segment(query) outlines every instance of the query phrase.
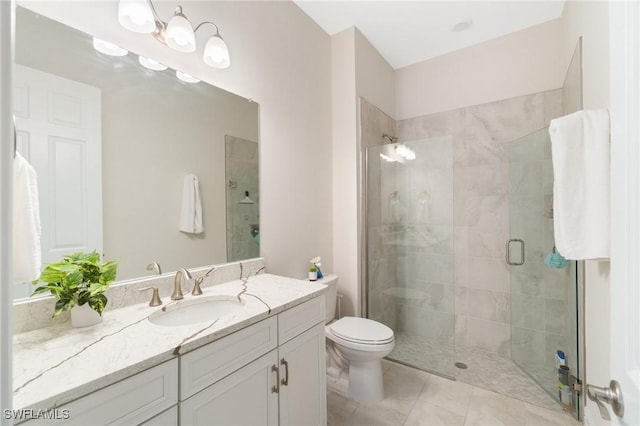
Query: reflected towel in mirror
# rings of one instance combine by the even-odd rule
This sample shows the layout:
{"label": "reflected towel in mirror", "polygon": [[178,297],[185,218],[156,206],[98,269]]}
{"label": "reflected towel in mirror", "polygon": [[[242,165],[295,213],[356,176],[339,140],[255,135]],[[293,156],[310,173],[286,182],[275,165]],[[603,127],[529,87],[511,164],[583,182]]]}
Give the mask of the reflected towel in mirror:
{"label": "reflected towel in mirror", "polygon": [[180,223],[179,230],[186,233],[198,234],[204,232],[202,212],[202,204],[200,195],[198,178],[193,174],[189,174],[184,177],[183,186],[181,209]]}
{"label": "reflected towel in mirror", "polygon": [[14,161],[13,180],[13,278],[16,283],[35,281],[40,275],[41,261],[41,228],[39,210],[39,203],[36,172],[23,156],[16,152]]}

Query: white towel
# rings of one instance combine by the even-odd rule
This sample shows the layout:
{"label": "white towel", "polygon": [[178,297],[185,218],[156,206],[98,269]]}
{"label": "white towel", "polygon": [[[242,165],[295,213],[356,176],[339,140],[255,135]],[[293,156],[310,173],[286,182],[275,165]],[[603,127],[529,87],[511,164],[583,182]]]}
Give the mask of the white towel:
{"label": "white towel", "polygon": [[610,168],[609,119],[608,110],[589,110],[576,112],[566,116],[551,120],[549,131],[552,143],[552,155],[554,178],[554,190],[553,204],[555,244],[559,253],[568,259],[577,260],[610,258]]}
{"label": "white towel", "polygon": [[14,161],[13,186],[13,281],[18,283],[35,281],[39,276],[41,268],[41,228],[39,210],[39,204],[36,173],[32,166],[17,152]]}
{"label": "white towel", "polygon": [[204,232],[203,224],[201,196],[200,198],[198,178],[194,174],[189,174],[184,177],[183,186],[180,223],[179,230],[186,233],[198,234]]}

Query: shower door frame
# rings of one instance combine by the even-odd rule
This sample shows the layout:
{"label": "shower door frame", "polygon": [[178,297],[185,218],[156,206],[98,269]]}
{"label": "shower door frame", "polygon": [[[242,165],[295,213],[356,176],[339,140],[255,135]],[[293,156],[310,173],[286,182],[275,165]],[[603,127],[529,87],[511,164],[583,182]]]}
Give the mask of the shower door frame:
{"label": "shower door frame", "polygon": [[360,199],[360,210],[363,214],[363,220],[360,221],[359,231],[361,247],[360,248],[360,289],[359,293],[360,301],[360,313],[363,318],[369,318],[368,303],[368,288],[367,284],[368,280],[368,218],[367,210],[368,194],[369,185],[368,182],[369,174],[367,150],[369,148],[361,145],[360,154],[360,166],[359,175],[363,184],[358,186],[362,188],[362,193]]}

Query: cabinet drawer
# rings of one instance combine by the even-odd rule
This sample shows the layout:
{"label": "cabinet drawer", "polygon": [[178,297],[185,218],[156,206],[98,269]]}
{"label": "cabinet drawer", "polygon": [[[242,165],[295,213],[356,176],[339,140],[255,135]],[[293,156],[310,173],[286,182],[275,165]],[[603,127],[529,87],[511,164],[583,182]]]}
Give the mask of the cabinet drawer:
{"label": "cabinet drawer", "polygon": [[277,318],[272,317],[234,333],[228,336],[186,354],[180,357],[180,400],[184,401],[191,396],[273,349],[277,346]]}
{"label": "cabinet drawer", "polygon": [[39,419],[26,422],[22,425],[50,425],[57,424],[87,426],[92,425],[128,425],[139,424],[177,403],[178,397],[178,361],[174,359],[99,390],[91,394],[74,401],[57,409],[61,414],[64,409],[68,414],[68,419],[50,420]]}
{"label": "cabinet drawer", "polygon": [[288,310],[283,312],[278,315],[278,326],[279,336],[278,343],[282,344],[294,337],[309,329],[320,322],[324,322],[325,316],[325,298],[321,296],[308,301]]}

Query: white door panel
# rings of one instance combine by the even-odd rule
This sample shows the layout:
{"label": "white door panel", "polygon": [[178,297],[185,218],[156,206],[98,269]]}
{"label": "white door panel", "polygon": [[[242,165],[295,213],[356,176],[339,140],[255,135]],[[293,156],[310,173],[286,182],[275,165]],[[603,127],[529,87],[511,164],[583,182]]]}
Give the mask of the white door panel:
{"label": "white door panel", "polygon": [[[622,396],[623,412],[616,415],[610,405],[601,404],[602,411],[594,401],[587,401],[585,423],[596,425],[640,425],[640,313],[638,308],[640,304],[640,182],[640,123],[640,54],[637,49],[640,44],[640,2],[611,2],[609,6],[610,31],[611,145],[611,162],[612,166],[611,183],[611,217],[612,221],[610,303],[610,341],[587,342],[587,359],[595,347],[609,344],[610,360],[609,367],[611,378],[619,383]],[[594,383],[590,381],[589,385],[608,387],[610,383]],[[594,312],[592,320],[597,318],[598,312]],[[587,378],[594,375],[587,371]],[[594,366],[603,369],[608,366]]]}

